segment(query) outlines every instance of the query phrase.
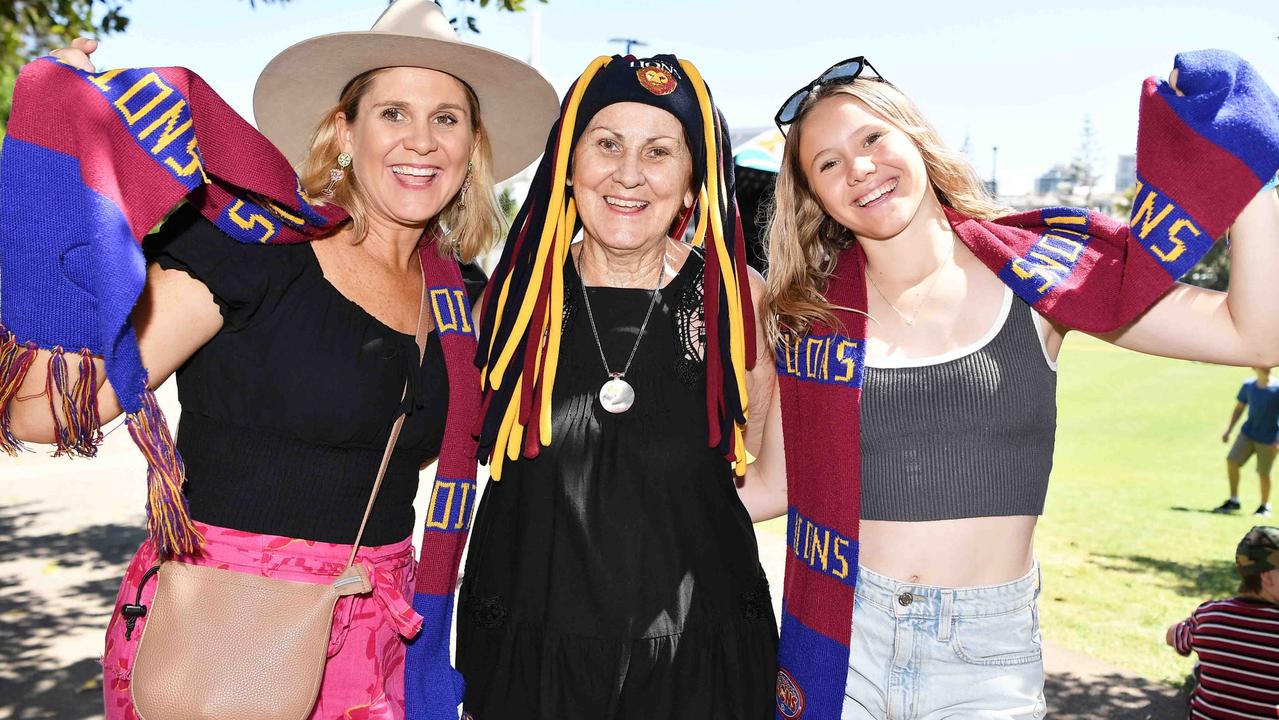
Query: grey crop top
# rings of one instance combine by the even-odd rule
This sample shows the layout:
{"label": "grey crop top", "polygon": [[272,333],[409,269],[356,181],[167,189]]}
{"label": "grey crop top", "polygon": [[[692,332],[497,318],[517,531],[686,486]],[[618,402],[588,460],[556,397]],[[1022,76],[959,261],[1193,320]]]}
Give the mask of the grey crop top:
{"label": "grey crop top", "polygon": [[989,516],[1034,515],[1042,514],[1052,462],[1056,423],[1056,373],[1046,357],[1037,325],[1029,306],[1006,289],[1002,310],[989,335],[969,348],[904,366],[866,367],[861,402],[861,516],[867,520],[922,521]]}

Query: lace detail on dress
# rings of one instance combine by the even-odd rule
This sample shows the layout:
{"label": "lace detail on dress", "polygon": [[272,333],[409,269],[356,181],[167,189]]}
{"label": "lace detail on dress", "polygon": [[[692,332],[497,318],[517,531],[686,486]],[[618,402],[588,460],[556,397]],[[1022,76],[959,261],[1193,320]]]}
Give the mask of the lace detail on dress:
{"label": "lace detail on dress", "polygon": [[757,621],[772,617],[773,611],[769,586],[766,578],[762,576],[750,591],[743,593],[741,597],[743,618],[749,621]]}
{"label": "lace detail on dress", "polygon": [[502,627],[505,623],[508,612],[504,600],[499,596],[482,596],[480,597],[468,597],[466,601],[467,609],[471,624],[477,627],[487,629],[494,629]]}
{"label": "lace detail on dress", "polygon": [[576,309],[577,305],[576,298],[579,288],[576,283],[564,282],[564,291],[562,315],[562,324],[561,335],[567,334],[577,313]]}
{"label": "lace detail on dress", "polygon": [[687,386],[693,386],[704,376],[705,370],[704,356],[706,339],[704,316],[704,297],[703,282],[705,268],[697,251],[693,251],[686,262],[700,262],[697,272],[684,284],[675,300],[672,310],[672,318],[677,347],[676,373],[681,382]]}

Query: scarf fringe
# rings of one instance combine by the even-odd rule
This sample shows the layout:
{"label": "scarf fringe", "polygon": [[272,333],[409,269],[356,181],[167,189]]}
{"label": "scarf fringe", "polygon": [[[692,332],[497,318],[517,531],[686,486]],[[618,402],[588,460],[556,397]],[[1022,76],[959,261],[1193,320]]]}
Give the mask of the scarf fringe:
{"label": "scarf fringe", "polygon": [[204,539],[192,522],[182,489],[185,481],[185,470],[164,416],[152,391],[147,390],[141,397],[141,407],[137,412],[128,414],[126,421],[131,437],[145,456],[148,466],[148,496],[147,509],[149,536],[157,551],[163,557],[199,554]]}
{"label": "scarf fringe", "polygon": [[87,349],[81,349],[77,380],[73,385],[69,383],[68,366],[65,350],[60,345],[51,351],[45,388],[55,429],[55,456],[94,457],[103,438],[97,401],[97,374],[93,356]]}
{"label": "scarf fringe", "polygon": [[0,450],[11,456],[15,456],[28,448],[11,432],[9,413],[10,406],[35,359],[38,348],[34,342],[18,343],[15,335],[0,324]]}

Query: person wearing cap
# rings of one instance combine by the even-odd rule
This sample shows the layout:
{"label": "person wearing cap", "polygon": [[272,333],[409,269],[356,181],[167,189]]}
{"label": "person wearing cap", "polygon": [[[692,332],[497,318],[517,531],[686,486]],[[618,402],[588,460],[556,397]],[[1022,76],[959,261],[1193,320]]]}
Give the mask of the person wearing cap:
{"label": "person wearing cap", "polygon": [[754,305],[761,279],[747,270],[737,215],[728,131],[693,63],[671,55],[598,57],[577,79],[547,140],[545,153],[488,288],[479,346],[487,410],[479,443],[493,474],[482,498],[459,597],[457,663],[467,682],[464,709],[480,720],[581,720],[703,717],[772,718],[777,628],[750,520],[735,491],[734,466],[741,472],[756,436],[743,431],[745,419],[767,401],[774,375],[764,347],[755,345]]}
{"label": "person wearing cap", "polygon": [[[448,660],[453,584],[469,518],[467,504],[443,541],[428,532],[419,566],[410,540],[420,468],[447,453],[454,408],[479,408],[478,386],[449,377],[471,365],[474,335],[457,265],[469,263],[498,241],[501,221],[493,185],[531,164],[556,113],[557,94],[533,68],[508,56],[459,41],[437,4],[424,0],[396,0],[367,32],[340,33],[308,39],[278,54],[257,82],[253,105],[260,129],[297,168],[302,200],[337,205],[350,218],[312,242],[262,245],[235,241],[190,205],[181,206],[144,245],[151,266],[135,318],[141,355],[153,388],[175,371],[182,408],[177,445],[186,468],[185,498],[203,542],[193,562],[289,579],[327,582],[345,566],[398,408],[406,408],[406,419],[364,532],[357,561],[367,569],[375,590],[339,599],[321,688],[310,717],[405,717],[408,691],[418,717],[456,717],[462,687]],[[133,658],[146,618],[117,613],[109,624],[103,665],[106,718],[133,717],[130,683]],[[148,539],[130,564],[116,604],[146,606],[155,590],[156,549]],[[19,438],[49,443],[49,402],[17,402],[8,419]],[[94,41],[81,40],[55,54],[63,63],[91,73]],[[121,412],[111,384],[102,384],[97,401],[103,421]],[[46,381],[39,357],[18,396],[39,395]],[[467,426],[461,434],[470,474],[449,485],[474,484],[474,445]],[[430,332],[422,362],[414,338],[421,306]],[[430,278],[438,265],[458,289],[444,292]],[[424,575],[442,590],[423,595]],[[202,146],[210,163],[218,148]]]}
{"label": "person wearing cap", "polygon": [[1236,552],[1236,568],[1240,581],[1237,595],[1229,599],[1208,601],[1200,605],[1187,619],[1168,628],[1165,639],[1180,655],[1198,654],[1197,682],[1190,696],[1190,717],[1211,719],[1268,718],[1279,716],[1279,527],[1258,526],[1251,529],[1239,543]]}

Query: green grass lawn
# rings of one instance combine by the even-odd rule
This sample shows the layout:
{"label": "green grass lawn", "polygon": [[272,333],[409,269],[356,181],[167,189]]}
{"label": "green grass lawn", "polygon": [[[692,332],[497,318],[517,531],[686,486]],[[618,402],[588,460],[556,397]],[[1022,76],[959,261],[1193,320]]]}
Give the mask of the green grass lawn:
{"label": "green grass lawn", "polygon": [[1228,495],[1223,466],[1227,447],[1220,440],[1240,382],[1251,376],[1251,371],[1156,358],[1124,351],[1078,333],[1069,336],[1060,361],[1058,441],[1046,510],[1037,533],[1037,553],[1043,565],[1045,586],[1040,601],[1045,638],[1155,680],[1180,684],[1192,665],[1163,644],[1165,626],[1184,618],[1202,600],[1231,594],[1236,584],[1233,559],[1235,544],[1253,524],[1275,524],[1247,514],[1259,504],[1256,477],[1251,463],[1244,468],[1240,489],[1245,514],[1227,517],[1206,512]]}

